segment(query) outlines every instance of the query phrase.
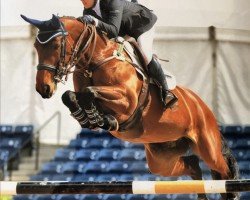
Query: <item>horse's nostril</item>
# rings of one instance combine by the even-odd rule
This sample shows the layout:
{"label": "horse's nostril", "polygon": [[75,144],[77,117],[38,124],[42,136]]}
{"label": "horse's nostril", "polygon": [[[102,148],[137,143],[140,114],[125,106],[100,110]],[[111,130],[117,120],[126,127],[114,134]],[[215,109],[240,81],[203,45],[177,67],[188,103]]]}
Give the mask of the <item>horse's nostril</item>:
{"label": "horse's nostril", "polygon": [[50,86],[49,85],[45,85],[44,88],[44,93],[47,95],[49,95],[50,91]]}

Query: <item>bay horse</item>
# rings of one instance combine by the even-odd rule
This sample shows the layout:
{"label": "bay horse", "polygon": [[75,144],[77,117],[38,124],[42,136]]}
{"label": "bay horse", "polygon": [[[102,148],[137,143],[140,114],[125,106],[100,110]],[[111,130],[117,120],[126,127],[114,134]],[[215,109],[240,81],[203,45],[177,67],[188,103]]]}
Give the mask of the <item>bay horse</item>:
{"label": "bay horse", "polygon": [[[107,38],[105,34],[99,31],[92,25],[80,21],[73,17],[58,17],[53,15],[52,19],[47,21],[40,21],[21,16],[28,22],[36,26],[39,30],[38,36],[34,44],[38,54],[39,63],[37,67],[36,88],[43,98],[49,98],[55,93],[58,82],[62,81],[62,76],[67,75],[74,64],[73,79],[75,92],[65,92],[66,97],[70,97],[73,105],[86,112],[91,106],[93,117],[97,121],[111,115],[121,126],[134,114],[140,102],[139,97],[144,91],[144,80],[131,63],[123,60],[112,58],[113,52],[119,48],[118,43]],[[237,163],[219,130],[216,120],[212,112],[199,96],[189,89],[179,86],[172,91],[179,99],[177,104],[171,109],[164,110],[159,101],[159,96],[156,85],[149,84],[144,106],[140,111],[135,123],[126,128],[111,130],[110,133],[117,138],[126,141],[144,144],[147,162],[150,170],[153,174],[165,176],[178,176],[187,175],[196,180],[202,179],[202,173],[199,163],[199,157],[210,168],[213,179],[238,179]],[[238,199],[238,194],[222,194],[222,199]],[[198,199],[207,199],[206,194],[199,194]],[[90,124],[84,125],[94,128],[102,125],[96,123],[94,127]],[[189,150],[193,151],[193,155],[186,155]],[[85,115],[86,121],[90,120],[90,115]]]}

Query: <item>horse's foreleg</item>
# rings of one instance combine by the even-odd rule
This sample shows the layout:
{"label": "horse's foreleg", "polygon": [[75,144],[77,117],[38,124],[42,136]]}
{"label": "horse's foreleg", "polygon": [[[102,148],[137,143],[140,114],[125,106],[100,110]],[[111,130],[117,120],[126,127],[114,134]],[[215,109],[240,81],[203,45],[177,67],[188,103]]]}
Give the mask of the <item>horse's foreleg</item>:
{"label": "horse's foreleg", "polygon": [[112,87],[86,87],[83,92],[77,94],[77,98],[79,102],[79,104],[85,111],[88,117],[90,123],[92,127],[91,128],[99,127],[108,130],[117,130],[119,126],[118,127],[118,122],[115,117],[109,114],[108,115],[104,115],[98,110],[95,99],[101,100],[102,106],[105,106],[105,101],[109,103],[108,107],[112,109],[112,113],[115,113],[121,110],[124,106],[122,103],[118,103],[119,99],[123,97],[122,93],[118,88]]}
{"label": "horse's foreleg", "polygon": [[80,124],[82,128],[86,128],[89,127],[89,122],[87,116],[85,112],[80,106],[77,101],[75,92],[70,91],[66,91],[62,96],[62,100],[64,104],[68,107],[71,113],[71,117],[72,115]]}

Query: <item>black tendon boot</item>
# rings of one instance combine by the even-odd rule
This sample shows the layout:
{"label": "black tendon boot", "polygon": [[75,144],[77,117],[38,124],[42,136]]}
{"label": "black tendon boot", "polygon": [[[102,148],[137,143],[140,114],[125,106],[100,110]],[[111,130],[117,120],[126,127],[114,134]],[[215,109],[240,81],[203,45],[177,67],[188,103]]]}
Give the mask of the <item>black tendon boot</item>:
{"label": "black tendon boot", "polygon": [[85,112],[79,105],[77,101],[75,93],[71,91],[66,91],[62,96],[62,100],[64,104],[68,107],[71,113],[71,116],[77,120],[83,129],[84,128],[88,128],[90,124],[88,120],[87,116]]}
{"label": "black tendon boot", "polygon": [[173,93],[169,91],[165,76],[161,66],[157,59],[153,57],[149,64],[148,65],[148,72],[150,77],[154,79],[157,83],[159,83],[161,91],[161,100],[163,104],[164,109],[166,109],[173,106],[177,101],[178,99]]}

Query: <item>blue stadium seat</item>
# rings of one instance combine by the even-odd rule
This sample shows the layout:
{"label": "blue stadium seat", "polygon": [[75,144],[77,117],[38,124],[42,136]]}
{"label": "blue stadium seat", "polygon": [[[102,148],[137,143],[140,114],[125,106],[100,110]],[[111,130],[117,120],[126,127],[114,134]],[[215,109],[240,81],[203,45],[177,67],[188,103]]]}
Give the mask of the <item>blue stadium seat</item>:
{"label": "blue stadium seat", "polygon": [[145,153],[144,150],[136,149],[125,149],[121,150],[120,154],[119,152],[118,160],[125,161],[130,161],[141,160],[145,159],[145,155],[144,157]]}
{"label": "blue stadium seat", "polygon": [[250,126],[245,126],[243,129],[243,133],[245,136],[250,135]]}
{"label": "blue stadium seat", "polygon": [[116,138],[112,138],[114,139],[111,139],[107,147],[108,148],[120,148],[120,150],[123,146],[124,148],[124,142],[123,141]]}
{"label": "blue stadium seat", "polygon": [[139,195],[129,194],[126,199],[127,200],[147,200],[149,196],[150,195]]}
{"label": "blue stadium seat", "polygon": [[97,156],[98,161],[99,160],[106,160],[108,161],[113,160],[117,160],[118,155],[120,151],[119,149],[101,149]]}
{"label": "blue stadium seat", "polygon": [[140,143],[133,143],[125,141],[124,144],[123,144],[126,149],[131,149],[135,148],[140,149],[144,149],[144,145]]}
{"label": "blue stadium seat", "polygon": [[249,149],[250,147],[250,137],[246,137],[242,138],[238,138],[235,142],[234,140],[235,144],[235,148],[240,149]]}
{"label": "blue stadium seat", "polygon": [[82,173],[83,171],[83,169],[86,164],[87,163],[81,162],[67,162],[63,164],[62,169],[63,170],[61,170],[63,174],[75,174]]}
{"label": "blue stadium seat", "polygon": [[134,162],[131,164],[130,171],[133,173],[150,173],[149,170],[147,163],[143,161],[136,161],[138,162]]}
{"label": "blue stadium seat", "polygon": [[117,194],[107,194],[109,195],[104,195],[103,198],[103,200],[125,200],[127,195],[121,194],[123,195]]}
{"label": "blue stadium seat", "polygon": [[250,198],[250,192],[243,192],[245,193],[241,193],[241,195],[240,200],[249,200]]}
{"label": "blue stadium seat", "polygon": [[101,137],[105,135],[106,133],[106,132],[102,130],[98,130],[96,131],[85,128],[83,128],[80,132],[78,136],[81,138],[86,138],[86,137],[90,138],[95,137]]}
{"label": "blue stadium seat", "polygon": [[233,154],[235,157],[237,161],[244,160],[245,160],[246,155],[246,151],[241,149],[235,149],[233,152]]}
{"label": "blue stadium seat", "polygon": [[151,181],[160,181],[162,177],[152,174],[146,174],[142,175],[141,181],[142,180]]}
{"label": "blue stadium seat", "polygon": [[50,163],[45,163],[42,167],[42,168],[41,172],[44,174],[58,174],[62,172],[63,163],[62,165],[62,163],[54,162],[48,162]]}
{"label": "blue stadium seat", "polygon": [[101,174],[97,176],[96,180],[101,182],[102,181],[120,181],[120,176],[117,174]]}
{"label": "blue stadium seat", "polygon": [[108,163],[104,161],[91,161],[87,163],[83,170],[84,173],[97,173],[95,174],[101,173],[105,173],[107,170]]}
{"label": "blue stadium seat", "polygon": [[72,181],[74,182],[78,182],[91,181],[95,181],[97,177],[97,175],[95,174],[78,174],[74,176],[73,177]]}
{"label": "blue stadium seat", "polygon": [[123,173],[122,175],[121,173],[119,180],[122,181],[131,181],[135,180],[135,178],[133,174],[127,174]]}
{"label": "blue stadium seat", "polygon": [[0,125],[0,136],[2,136],[4,134],[8,134],[12,133],[13,127],[10,125]]}
{"label": "blue stadium seat", "polygon": [[225,135],[235,135],[243,133],[242,132],[242,126],[236,125],[228,125],[230,126],[226,126],[225,129]]}
{"label": "blue stadium seat", "polygon": [[16,137],[20,138],[22,141],[22,145],[24,146],[28,144],[32,145],[33,133],[33,129],[34,129],[33,125],[19,125],[14,128],[13,136],[14,135]]}
{"label": "blue stadium seat", "polygon": [[6,158],[4,159],[9,159],[5,161],[11,162],[11,165],[8,165],[8,169],[11,170],[17,170],[20,162],[20,149],[18,149],[14,147],[10,146],[5,146],[7,147],[0,147],[0,152],[5,152],[5,155],[1,155],[3,156],[7,156],[8,154],[8,157],[7,158],[5,157]]}
{"label": "blue stadium seat", "polygon": [[36,195],[17,195],[13,197],[13,200],[36,200]]}
{"label": "blue stadium seat", "polygon": [[150,195],[149,200],[167,200],[170,199],[168,200],[172,199],[171,200],[175,198],[169,198],[169,195]]}
{"label": "blue stadium seat", "polygon": [[72,161],[76,159],[76,150],[70,149],[58,149],[55,154],[54,160],[57,161]]}
{"label": "blue stadium seat", "polygon": [[230,149],[232,149],[236,148],[236,141],[235,137],[229,136],[228,135],[225,139],[227,144],[228,145]]}
{"label": "blue stadium seat", "polygon": [[81,196],[83,197],[79,199],[81,200],[102,200],[103,199],[103,195],[99,194],[88,194],[83,196]]}
{"label": "blue stadium seat", "polygon": [[78,138],[80,139],[75,139],[71,140],[68,146],[68,148],[75,149],[79,149],[86,148],[88,143],[89,143],[89,140],[91,139],[87,138]]}
{"label": "blue stadium seat", "polygon": [[9,160],[10,152],[7,150],[3,150],[5,149],[1,150],[0,148],[0,163],[5,162],[7,162]]}
{"label": "blue stadium seat", "polygon": [[108,167],[107,170],[109,173],[130,173],[130,168],[131,162],[117,161],[113,161],[111,162],[110,163]]}
{"label": "blue stadium seat", "polygon": [[245,160],[250,160],[250,149],[248,150],[246,150],[244,157]]}
{"label": "blue stadium seat", "polygon": [[56,195],[35,195],[37,196],[33,198],[36,200],[55,200],[56,199]]}
{"label": "blue stadium seat", "polygon": [[23,133],[21,134],[26,133],[31,133],[29,134],[33,133],[33,129],[34,129],[33,125],[19,125],[15,127],[14,132],[19,133]]}
{"label": "blue stadium seat", "polygon": [[72,195],[58,195],[56,196],[56,200],[79,200],[80,199],[80,195],[78,194],[74,195],[70,194]]}
{"label": "blue stadium seat", "polygon": [[176,197],[173,198],[176,200],[190,200],[198,198],[197,197],[197,195],[189,194],[180,194],[176,195],[172,195]]}
{"label": "blue stadium seat", "polygon": [[0,140],[0,148],[5,147],[12,147],[17,149],[21,149],[22,145],[22,143],[21,139],[16,138],[18,139],[12,138],[13,139],[6,138],[4,138]]}
{"label": "blue stadium seat", "polygon": [[55,175],[52,175],[52,179],[50,180],[55,181],[72,181],[73,179],[74,174],[59,174]]}
{"label": "blue stadium seat", "polygon": [[53,180],[53,175],[51,174],[38,174],[30,177],[30,181],[49,181]]}
{"label": "blue stadium seat", "polygon": [[242,161],[238,162],[239,170],[240,168],[241,173],[250,173],[250,162],[248,161]]}
{"label": "blue stadium seat", "polygon": [[98,149],[83,149],[76,151],[76,154],[75,159],[78,161],[85,161],[96,160],[98,155],[99,151]]}
{"label": "blue stadium seat", "polygon": [[110,139],[111,138],[105,137],[101,137],[99,138],[91,138],[86,145],[87,148],[106,148],[108,146]]}

